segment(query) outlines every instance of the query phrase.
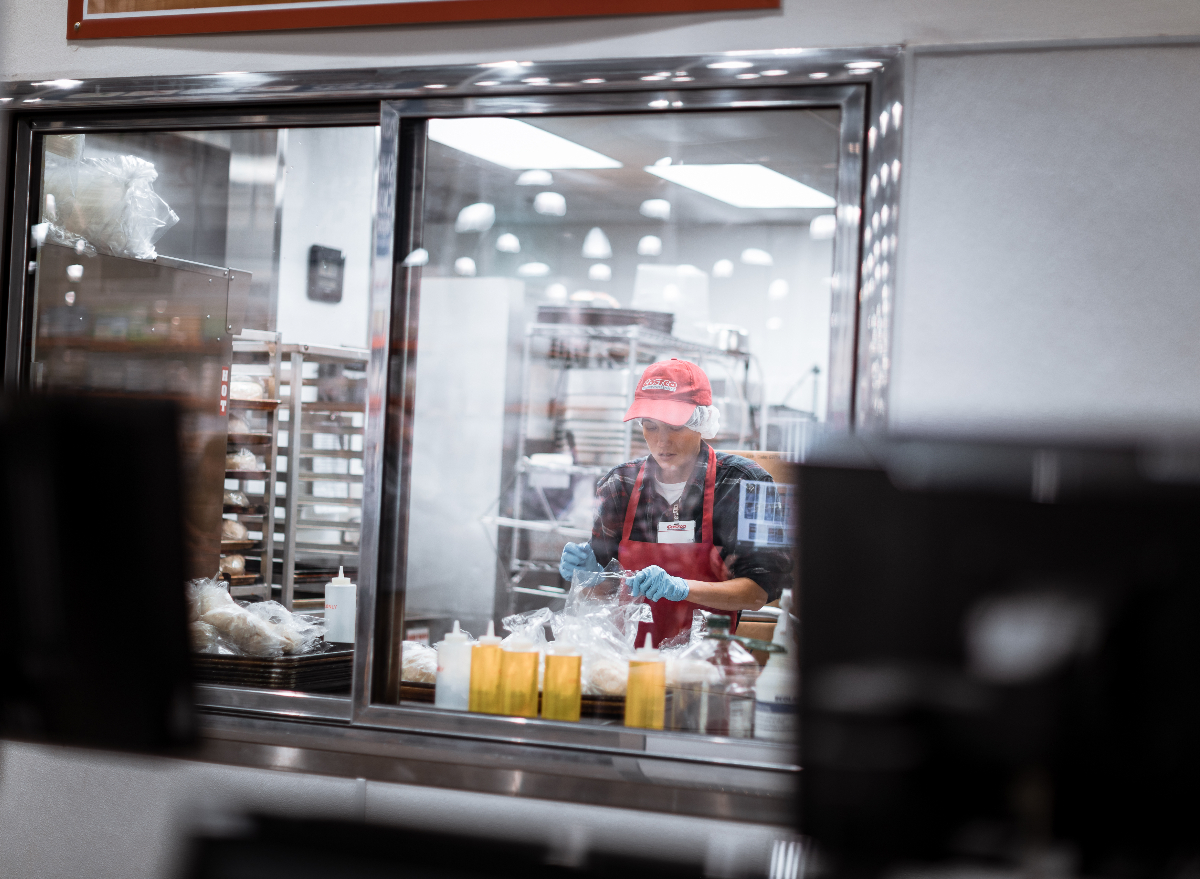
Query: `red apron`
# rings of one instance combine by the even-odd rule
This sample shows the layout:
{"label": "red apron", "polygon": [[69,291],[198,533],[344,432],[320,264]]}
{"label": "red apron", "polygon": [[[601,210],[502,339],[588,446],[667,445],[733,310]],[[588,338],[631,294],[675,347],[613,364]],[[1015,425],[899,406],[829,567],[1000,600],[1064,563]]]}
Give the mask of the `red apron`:
{"label": "red apron", "polygon": [[[703,506],[702,536],[700,541],[692,543],[664,544],[630,540],[646,468],[645,462],[639,471],[627,508],[618,556],[621,566],[627,570],[639,571],[651,565],[658,565],[671,575],[704,582],[719,582],[727,579],[714,545],[712,528],[715,487],[716,453],[709,447]],[[661,599],[649,603],[654,623],[639,623],[637,642],[639,647],[649,631],[654,647],[691,627],[694,610],[699,609],[734,617],[736,626],[736,613],[702,606],[691,602]]]}

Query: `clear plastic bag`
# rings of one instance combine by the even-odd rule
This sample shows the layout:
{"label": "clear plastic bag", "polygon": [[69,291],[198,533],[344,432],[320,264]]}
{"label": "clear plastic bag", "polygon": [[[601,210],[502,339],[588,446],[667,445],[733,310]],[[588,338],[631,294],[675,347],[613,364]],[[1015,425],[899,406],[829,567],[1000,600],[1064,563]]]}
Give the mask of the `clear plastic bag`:
{"label": "clear plastic bag", "polygon": [[186,595],[193,648],[199,652],[257,656],[274,656],[301,654],[316,651],[327,627],[324,620],[310,616],[294,614],[276,601],[240,604],[231,598],[227,585],[215,580],[199,579],[187,584]]}
{"label": "clear plastic bag", "polygon": [[402,681],[436,684],[437,674],[437,653],[436,649],[420,642],[404,641],[402,645]]}
{"label": "clear plastic bag", "polygon": [[248,498],[245,493],[239,490],[224,490],[223,503],[226,505],[244,507],[249,507],[250,503]]}
{"label": "clear plastic bag", "polygon": [[[158,175],[153,163],[132,155],[74,159],[47,153],[45,169],[45,191],[54,208],[46,240],[75,247],[81,252],[96,251],[122,257],[152,260],[157,257],[155,245],[165,232],[179,222],[179,218],[152,187]],[[76,246],[85,241],[83,249]]]}
{"label": "clear plastic bag", "polygon": [[221,534],[222,540],[244,540],[248,538],[249,531],[245,525],[239,521],[228,519],[222,519]]}
{"label": "clear plastic bag", "polygon": [[223,574],[236,575],[241,575],[245,573],[245,559],[243,555],[239,554],[229,554],[224,556],[220,559],[218,572]]}
{"label": "clear plastic bag", "polygon": [[257,458],[251,450],[245,448],[241,448],[232,453],[226,455],[226,470],[235,471],[253,471],[259,469]]}

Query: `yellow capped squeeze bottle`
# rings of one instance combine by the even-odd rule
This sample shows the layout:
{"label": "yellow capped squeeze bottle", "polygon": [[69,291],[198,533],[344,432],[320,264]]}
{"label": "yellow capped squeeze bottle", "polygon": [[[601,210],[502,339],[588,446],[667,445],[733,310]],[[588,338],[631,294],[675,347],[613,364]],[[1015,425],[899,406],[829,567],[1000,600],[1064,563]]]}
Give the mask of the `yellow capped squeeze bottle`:
{"label": "yellow capped squeeze bottle", "polygon": [[502,651],[500,646],[501,638],[494,634],[494,623],[489,621],[486,635],[481,636],[477,644],[472,645],[469,697],[469,710],[473,712],[497,714],[502,713],[501,696],[501,675]]}
{"label": "yellow capped squeeze bottle", "polygon": [[651,636],[647,633],[642,647],[635,651],[634,657],[630,660],[625,709],[624,726],[662,730],[664,726],[665,688],[665,662],[659,651],[651,646]]}
{"label": "yellow capped squeeze bottle", "polygon": [[514,635],[502,649],[500,680],[500,691],[501,713],[506,715],[535,718],[538,712],[538,678],[539,652],[530,639]]}
{"label": "yellow capped squeeze bottle", "polygon": [[542,715],[543,719],[578,722],[581,714],[581,652],[571,645],[556,642],[547,648],[543,688]]}

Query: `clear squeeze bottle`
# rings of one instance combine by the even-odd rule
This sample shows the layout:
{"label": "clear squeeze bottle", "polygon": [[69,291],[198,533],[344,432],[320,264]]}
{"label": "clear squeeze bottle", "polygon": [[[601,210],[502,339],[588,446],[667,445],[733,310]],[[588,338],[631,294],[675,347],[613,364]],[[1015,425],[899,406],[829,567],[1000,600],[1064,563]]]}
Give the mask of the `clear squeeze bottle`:
{"label": "clear squeeze bottle", "polygon": [[538,674],[539,652],[532,641],[523,637],[513,637],[502,649],[500,680],[500,691],[501,713],[506,715],[536,718],[538,713]]}
{"label": "clear squeeze bottle", "polygon": [[339,566],[339,574],[325,587],[325,614],[326,628],[325,641],[329,643],[353,644],[355,639],[356,597],[356,587],[349,578],[345,577],[343,568]]}
{"label": "clear squeeze bottle", "polygon": [[659,651],[651,646],[651,634],[647,633],[642,648],[637,649],[629,663],[629,670],[625,710],[625,726],[661,730],[664,725],[665,691],[665,662]]}
{"label": "clear squeeze bottle", "polygon": [[443,640],[437,647],[437,672],[435,694],[435,707],[466,711],[469,707],[472,647],[466,634],[461,631],[459,621],[455,620],[452,632],[446,634]]}
{"label": "clear squeeze bottle", "polygon": [[573,646],[556,642],[547,648],[543,686],[542,717],[546,719],[575,722],[579,721],[581,714],[581,652]]}
{"label": "clear squeeze bottle", "polygon": [[469,696],[469,710],[473,712],[497,714],[503,713],[500,695],[502,652],[500,645],[501,639],[494,634],[494,623],[489,621],[486,635],[482,636],[477,644],[472,645]]}
{"label": "clear squeeze bottle", "polygon": [[790,608],[792,597],[790,589],[785,591],[780,604],[782,612],[775,629],[772,641],[788,652],[772,653],[757,682],[756,691],[754,737],[766,740],[789,742],[795,740],[797,727],[796,684],[797,674],[792,640],[790,636]]}

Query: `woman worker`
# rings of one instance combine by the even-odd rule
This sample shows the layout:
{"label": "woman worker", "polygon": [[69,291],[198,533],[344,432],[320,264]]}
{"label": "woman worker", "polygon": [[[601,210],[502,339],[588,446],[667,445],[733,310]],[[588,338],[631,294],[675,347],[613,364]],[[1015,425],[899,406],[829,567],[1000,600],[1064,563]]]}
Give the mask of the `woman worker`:
{"label": "woman worker", "polygon": [[790,582],[791,556],[787,549],[759,547],[738,539],[738,511],[741,480],[773,481],[767,472],[747,458],[715,451],[704,441],[717,435],[720,413],[713,405],[709,379],[695,363],[674,359],[650,365],[641,376],[625,421],[639,419],[651,455],[617,466],[597,485],[601,503],[590,542],[566,544],[560,562],[560,574],[569,581],[576,570],[599,571],[615,556],[623,569],[638,571],[626,581],[634,595],[649,599],[654,623],[639,628],[638,644],[649,630],[654,646],[690,628],[695,608],[736,616],[736,611],[757,609],[777,597]]}

